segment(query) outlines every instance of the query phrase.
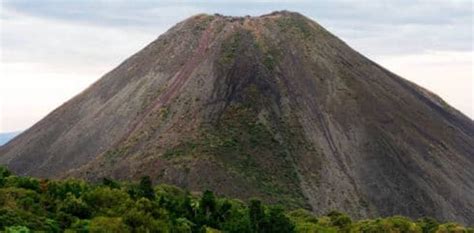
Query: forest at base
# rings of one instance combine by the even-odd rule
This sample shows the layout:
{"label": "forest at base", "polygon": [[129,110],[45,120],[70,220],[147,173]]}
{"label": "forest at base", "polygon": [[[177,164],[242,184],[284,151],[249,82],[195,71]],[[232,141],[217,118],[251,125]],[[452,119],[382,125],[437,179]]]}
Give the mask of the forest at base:
{"label": "forest at base", "polygon": [[105,178],[99,183],[89,183],[78,179],[55,180],[40,179],[14,175],[4,167],[0,167],[0,232],[102,232],[169,232],[173,233],[190,232],[260,232],[264,233],[277,232],[287,233],[296,232],[326,232],[330,233],[343,232],[419,232],[423,233],[466,232],[473,233],[474,229],[455,223],[441,223],[434,219],[427,217],[415,220],[401,216],[354,221],[344,213],[333,211],[323,216],[316,216],[304,209],[286,210],[279,206],[265,205],[255,199],[245,202],[239,200],[217,197],[209,190],[195,195],[174,186],[163,184],[153,186],[150,177],[143,177],[138,183],[120,182]]}

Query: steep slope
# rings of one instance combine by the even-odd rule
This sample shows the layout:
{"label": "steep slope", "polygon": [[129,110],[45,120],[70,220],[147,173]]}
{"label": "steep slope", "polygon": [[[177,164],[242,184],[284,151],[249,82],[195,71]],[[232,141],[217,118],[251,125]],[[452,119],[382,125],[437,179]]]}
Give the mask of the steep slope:
{"label": "steep slope", "polygon": [[319,214],[336,208],[350,213],[355,217],[401,214],[413,217],[427,216],[474,224],[474,125],[472,121],[429,92],[391,73],[356,52],[316,23],[296,13],[277,12],[259,17],[234,17],[198,15],[180,23],[112,71],[82,93],[53,112],[44,119],[0,149],[0,161],[18,173],[46,177],[79,176],[94,180],[107,176],[123,179],[134,179],[146,174],[160,182],[169,182],[193,190],[213,189],[219,193],[241,198],[260,197],[272,203],[281,203],[290,207],[307,207]]}

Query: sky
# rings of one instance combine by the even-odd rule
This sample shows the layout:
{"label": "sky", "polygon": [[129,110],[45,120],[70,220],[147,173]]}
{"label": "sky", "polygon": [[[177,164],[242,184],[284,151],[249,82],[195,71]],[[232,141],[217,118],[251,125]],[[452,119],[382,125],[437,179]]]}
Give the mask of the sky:
{"label": "sky", "polygon": [[471,0],[370,0],[272,1],[268,0],[254,1],[166,1],[58,0],[1,0],[0,15],[0,132],[22,131],[28,128],[66,101],[79,93],[130,56],[145,46],[178,22],[198,13],[216,13],[239,16],[249,15],[256,16],[278,10],[297,11],[313,19],[361,53],[395,73],[435,93],[469,117],[474,118],[473,37],[473,5]]}

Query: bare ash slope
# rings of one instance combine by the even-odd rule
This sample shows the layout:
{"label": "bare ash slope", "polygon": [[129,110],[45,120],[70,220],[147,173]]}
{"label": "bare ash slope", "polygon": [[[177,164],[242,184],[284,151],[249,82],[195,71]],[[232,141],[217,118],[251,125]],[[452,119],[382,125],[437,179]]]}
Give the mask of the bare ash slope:
{"label": "bare ash slope", "polygon": [[80,176],[90,179],[98,179],[105,176],[126,179],[149,175],[157,181],[168,182],[193,190],[213,189],[219,193],[242,198],[259,197],[273,203],[281,203],[290,207],[307,207],[320,214],[332,209],[344,210],[356,217],[401,214],[413,217],[428,216],[474,224],[474,123],[431,93],[391,73],[356,52],[316,23],[299,14],[283,11],[257,17],[234,17],[198,15],[180,23],[109,73],[85,91],[53,112],[30,129],[0,149],[0,161],[20,174],[48,177]]}

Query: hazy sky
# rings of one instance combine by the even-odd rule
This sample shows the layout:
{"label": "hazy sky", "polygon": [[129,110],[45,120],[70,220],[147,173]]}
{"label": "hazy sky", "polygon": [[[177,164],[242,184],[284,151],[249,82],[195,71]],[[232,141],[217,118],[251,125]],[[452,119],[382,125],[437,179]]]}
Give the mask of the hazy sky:
{"label": "hazy sky", "polygon": [[390,70],[436,93],[449,103],[469,116],[474,118],[473,99],[473,8],[471,0],[398,0],[394,1],[372,0],[271,1],[113,1],[45,0],[41,1],[27,0],[1,0],[0,21],[0,132],[24,130],[98,79],[105,73],[158,37],[163,32],[181,20],[198,13],[219,13],[227,15],[259,15],[283,9],[299,12],[315,20],[360,52]]}

